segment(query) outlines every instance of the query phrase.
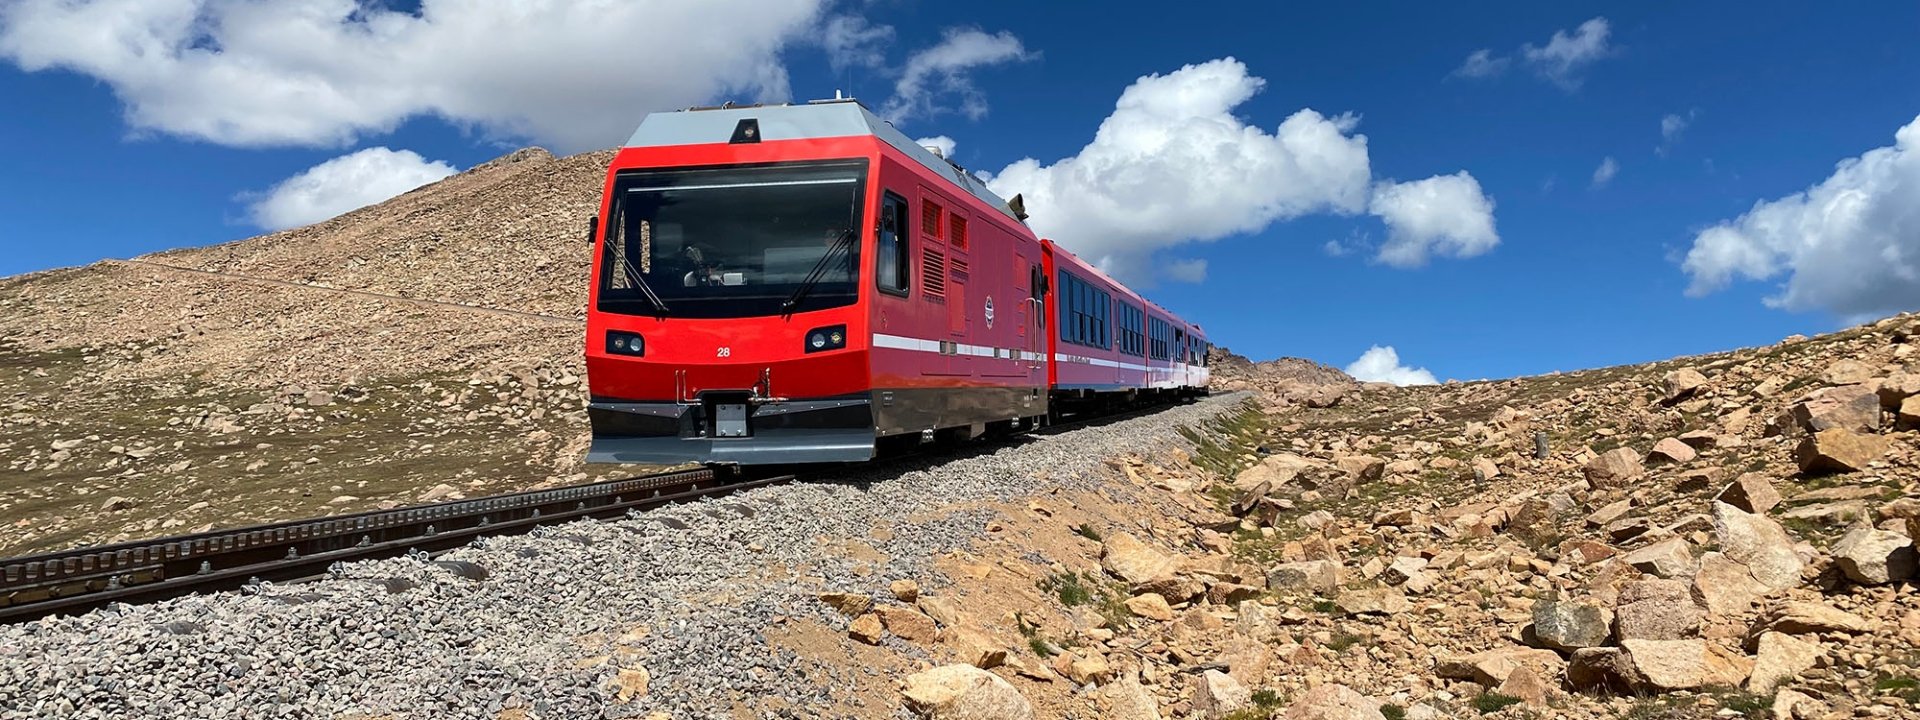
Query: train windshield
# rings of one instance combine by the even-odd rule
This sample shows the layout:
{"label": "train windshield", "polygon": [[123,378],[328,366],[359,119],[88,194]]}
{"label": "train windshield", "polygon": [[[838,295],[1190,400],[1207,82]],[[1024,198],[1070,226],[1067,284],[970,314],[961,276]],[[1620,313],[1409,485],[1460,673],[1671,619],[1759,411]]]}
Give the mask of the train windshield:
{"label": "train windshield", "polygon": [[671,317],[714,318],[749,317],[816,310],[852,304],[857,299],[861,204],[866,164],[857,161],[704,169],[635,171],[618,175],[602,265],[598,308],[604,312]]}

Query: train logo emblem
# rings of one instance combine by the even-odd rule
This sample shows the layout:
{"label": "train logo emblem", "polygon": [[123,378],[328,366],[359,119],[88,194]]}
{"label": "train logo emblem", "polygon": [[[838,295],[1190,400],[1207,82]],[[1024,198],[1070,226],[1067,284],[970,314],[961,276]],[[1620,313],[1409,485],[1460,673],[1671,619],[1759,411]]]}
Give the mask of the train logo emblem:
{"label": "train logo emblem", "polygon": [[984,309],[984,317],[986,325],[988,329],[992,328],[995,316],[994,306],[992,297],[990,295],[985,298]]}

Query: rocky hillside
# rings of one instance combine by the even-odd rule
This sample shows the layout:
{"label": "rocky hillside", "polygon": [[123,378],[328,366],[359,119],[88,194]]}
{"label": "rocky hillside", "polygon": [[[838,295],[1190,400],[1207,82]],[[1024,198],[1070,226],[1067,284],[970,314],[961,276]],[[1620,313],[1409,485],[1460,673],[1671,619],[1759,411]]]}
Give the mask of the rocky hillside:
{"label": "rocky hillside", "polygon": [[509,489],[576,479],[585,436],[580,351],[586,276],[585,221],[593,213],[609,152],[558,158],[528,148],[382,203],[318,224],[231,243],[0,279],[0,458],[0,511],[13,527],[0,537],[0,555],[126,537],[414,502],[422,497]]}
{"label": "rocky hillside", "polygon": [[874,587],[875,608],[829,594],[822,601],[848,610],[854,642],[905,642],[957,663],[902,677],[900,703],[926,717],[1026,717],[1353,720],[1388,718],[1920,718],[1920,608],[1914,547],[1920,534],[1920,371],[1920,316],[1904,316],[1824,337],[1662,363],[1502,381],[1410,388],[1347,385],[1303,403],[1276,384],[1240,413],[1188,434],[1192,447],[1110,460],[1104,492],[1044,494],[990,522],[980,555],[954,562],[942,603],[915,600],[911,589]]}

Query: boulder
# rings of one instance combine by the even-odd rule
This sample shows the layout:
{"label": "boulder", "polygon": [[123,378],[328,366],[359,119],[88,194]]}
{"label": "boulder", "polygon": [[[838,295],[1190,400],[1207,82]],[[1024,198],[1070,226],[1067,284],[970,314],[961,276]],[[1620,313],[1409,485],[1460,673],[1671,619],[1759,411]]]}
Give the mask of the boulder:
{"label": "boulder", "polygon": [[1620,487],[1630,480],[1643,474],[1644,468],[1640,455],[1629,447],[1621,447],[1602,453],[1586,464],[1584,468],[1584,474],[1590,485],[1596,489]]}
{"label": "boulder", "polygon": [[1835,563],[1850,581],[1867,585],[1879,585],[1911,579],[1916,576],[1916,554],[1913,540],[1903,533],[1877,529],[1863,524],[1855,527],[1834,544],[1831,550]]}
{"label": "boulder", "polygon": [[1612,635],[1613,612],[1601,604],[1588,600],[1572,600],[1550,596],[1535,601],[1532,610],[1533,636],[1542,646],[1568,651],[1605,645]]}
{"label": "boulder", "polygon": [[1145,593],[1126,600],[1124,604],[1132,612],[1136,615],[1147,619],[1164,622],[1175,620],[1175,614],[1165,598],[1157,593]]}
{"label": "boulder", "polygon": [[1541,677],[1560,677],[1566,662],[1553,650],[1518,647],[1507,647],[1489,650],[1462,656],[1443,656],[1435,659],[1435,672],[1439,677],[1472,681],[1488,687],[1504,683],[1516,669],[1529,666]]}
{"label": "boulder", "polygon": [[1572,653],[1567,665],[1566,678],[1568,686],[1575,690],[1603,689],[1618,692],[1629,691],[1628,678],[1631,674],[1625,663],[1625,653],[1618,647],[1591,647],[1577,650]]}
{"label": "boulder", "polygon": [[1172,578],[1178,568],[1176,559],[1160,552],[1126,533],[1114,533],[1104,541],[1101,557],[1101,566],[1109,573],[1129,583],[1138,585]]}
{"label": "boulder", "polygon": [[1718,552],[1708,552],[1701,556],[1691,590],[1691,597],[1715,616],[1728,617],[1746,612],[1757,599],[1768,593],[1769,589],[1755,580],[1747,566],[1731,559]]}
{"label": "boulder", "polygon": [[1696,637],[1700,628],[1703,613],[1691,598],[1688,583],[1667,579],[1642,579],[1629,582],[1622,587],[1615,610],[1614,634],[1618,639],[1675,640]]}
{"label": "boulder", "polygon": [[1008,656],[1005,648],[983,632],[965,627],[947,627],[940,632],[940,643],[953,649],[962,661],[983,669],[990,669],[1004,664]]}
{"label": "boulder", "polygon": [[855,618],[850,624],[848,634],[854,639],[869,644],[878,644],[884,636],[884,626],[876,614],[868,613]]}
{"label": "boulder", "polygon": [[1523,667],[1517,669],[1495,689],[1497,693],[1521,699],[1526,705],[1533,707],[1546,707],[1550,691],[1550,685],[1530,668]]}
{"label": "boulder", "polygon": [[1476,481],[1483,483],[1498,477],[1501,473],[1498,465],[1490,459],[1483,457],[1477,457],[1470,463]]}
{"label": "boulder", "polygon": [[1855,634],[1869,632],[1874,628],[1873,623],[1861,617],[1822,603],[1806,601],[1790,601],[1776,604],[1765,612],[1756,620],[1752,634],[1756,636],[1766,631],[1773,631],[1791,634],[1813,634],[1834,632]]}
{"label": "boulder", "polygon": [[1281,717],[1285,720],[1386,720],[1380,710],[1381,702],[1343,685],[1330,683],[1313,688],[1292,703]]}
{"label": "boulder", "polygon": [[1342,582],[1342,565],[1326,559],[1277,564],[1267,573],[1267,586],[1270,590],[1285,591],[1331,593],[1337,590]]}
{"label": "boulder", "polygon": [[1896,373],[1881,380],[1875,388],[1883,408],[1889,410],[1898,410],[1909,397],[1920,396],[1920,374]]}
{"label": "boulder", "polygon": [[1744,473],[1715,496],[1716,501],[1724,502],[1748,513],[1764,513],[1780,503],[1781,496],[1766,475],[1759,473]]}
{"label": "boulder", "polygon": [[1707,385],[1708,380],[1703,374],[1691,368],[1684,368],[1667,373],[1662,379],[1663,401],[1669,405],[1690,397]]}
{"label": "boulder", "polygon": [[934,621],[929,617],[911,608],[892,606],[882,606],[875,609],[874,614],[879,617],[886,631],[905,640],[919,644],[930,644],[937,640],[938,630]]}
{"label": "boulder", "polygon": [[1842,428],[1857,432],[1873,432],[1880,428],[1881,410],[1879,397],[1874,390],[1861,384],[1827,388],[1813,392],[1791,406],[1789,413],[1798,427],[1808,433],[1817,433],[1829,429]]}
{"label": "boulder", "polygon": [[1895,416],[1896,426],[1901,429],[1911,429],[1920,428],[1920,395],[1906,397],[1896,409]]}
{"label": "boulder", "polygon": [[1227,716],[1252,707],[1252,692],[1231,676],[1218,670],[1208,669],[1192,679],[1192,708],[1195,716],[1209,720],[1219,720]]}
{"label": "boulder", "polygon": [[1888,452],[1890,444],[1886,438],[1876,435],[1863,435],[1844,428],[1831,428],[1811,435],[1803,439],[1795,449],[1795,459],[1802,471],[1809,474],[1843,473],[1861,471]]}
{"label": "boulder", "polygon": [[1677,464],[1690,462],[1696,458],[1698,454],[1695,448],[1677,438],[1669,437],[1657,442],[1648,454],[1647,461],[1654,463],[1672,463]]}
{"label": "boulder", "polygon": [[1059,670],[1077,685],[1085,685],[1097,683],[1109,679],[1112,675],[1113,670],[1111,665],[1099,651],[1088,651],[1086,655],[1072,654],[1062,656],[1069,660],[1063,665],[1055,666]]}
{"label": "boulder", "polygon": [[1101,687],[1095,694],[1104,706],[1104,712],[1098,716],[1110,720],[1164,720],[1159,711],[1158,705],[1153,697],[1138,680],[1128,678]]}
{"label": "boulder", "polygon": [[819,593],[816,597],[826,604],[845,615],[851,617],[857,617],[867,613],[874,604],[872,598],[866,595],[840,592]]}
{"label": "boulder", "polygon": [[1863,362],[1850,358],[1843,358],[1829,365],[1820,375],[1821,380],[1830,385],[1849,385],[1866,383],[1873,379],[1878,374],[1875,368]]}
{"label": "boulder", "polygon": [[1675,537],[1634,550],[1621,557],[1621,561],[1642,572],[1665,578],[1670,578],[1690,575],[1694,569],[1694,562],[1689,544],[1685,538]]}
{"label": "boulder", "polygon": [[1747,679],[1753,663],[1745,657],[1703,640],[1628,640],[1621,641],[1621,657],[1627,685],[1635,690],[1661,692],[1719,686],[1737,686]]}
{"label": "boulder", "polygon": [[1383,475],[1386,465],[1386,460],[1375,456],[1354,454],[1352,455],[1338,455],[1333,458],[1334,465],[1358,482],[1364,483],[1379,480]]}
{"label": "boulder", "polygon": [[1389,615],[1405,612],[1411,608],[1403,592],[1395,588],[1370,588],[1343,591],[1334,600],[1336,608],[1344,615],[1361,615],[1366,614]]}
{"label": "boulder", "polygon": [[909,579],[893,580],[889,585],[889,590],[899,602],[912,604],[918,600],[920,590],[916,581]]}
{"label": "boulder", "polygon": [[938,667],[906,677],[903,693],[907,706],[921,716],[933,720],[1021,720],[1034,718],[1032,706],[1010,683],[989,672],[970,665],[957,664]]}
{"label": "boulder", "polygon": [[1779,524],[1762,515],[1746,512],[1726,503],[1714,502],[1713,507],[1713,527],[1722,552],[1729,558],[1747,566],[1755,579],[1771,590],[1778,591],[1793,587],[1800,583],[1804,563],[1794,549],[1794,541]]}
{"label": "boulder", "polygon": [[1761,694],[1771,693],[1779,684],[1792,680],[1804,672],[1813,668],[1826,655],[1821,646],[1788,634],[1777,632],[1764,632],[1758,637],[1753,669],[1747,683],[1747,690]]}

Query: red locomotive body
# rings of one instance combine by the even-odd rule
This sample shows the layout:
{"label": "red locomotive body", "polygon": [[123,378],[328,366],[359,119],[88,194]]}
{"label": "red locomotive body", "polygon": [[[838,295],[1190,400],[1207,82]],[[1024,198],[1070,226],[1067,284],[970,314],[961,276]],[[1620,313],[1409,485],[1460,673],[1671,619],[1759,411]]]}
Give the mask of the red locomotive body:
{"label": "red locomotive body", "polygon": [[[797,106],[732,107],[650,115],[609,166],[597,230],[586,340],[593,432],[590,461],[672,463],[690,461],[753,464],[870,460],[884,437],[924,438],[943,433],[968,437],[1034,427],[1049,416],[1055,372],[1078,379],[1053,359],[1057,344],[1049,310],[1056,264],[1068,262],[1154,316],[1179,321],[1034,235],[1007,204],[954,164],[919,146],[851,100]],[[1204,387],[1204,369],[1174,370],[1171,353],[1162,373],[1135,362],[1138,371],[1072,387],[1076,399],[1153,391],[1192,392]],[[1182,337],[1199,340],[1196,330],[1180,323]]]}

